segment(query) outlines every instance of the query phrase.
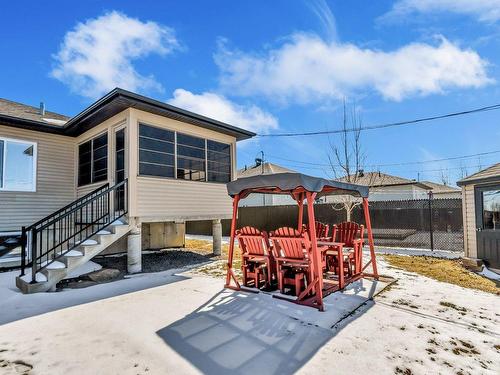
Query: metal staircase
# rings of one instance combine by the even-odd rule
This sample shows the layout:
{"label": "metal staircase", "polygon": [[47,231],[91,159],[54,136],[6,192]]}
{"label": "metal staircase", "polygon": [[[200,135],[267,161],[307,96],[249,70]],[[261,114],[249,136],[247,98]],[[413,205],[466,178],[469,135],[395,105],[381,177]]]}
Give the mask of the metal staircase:
{"label": "metal staircase", "polygon": [[72,271],[103,251],[112,244],[129,232],[130,228],[126,221],[128,210],[128,191],[127,179],[111,187],[107,184],[102,186],[28,227],[22,227],[21,275],[16,278],[16,285],[24,293],[31,293],[54,290],[58,282],[68,276]]}

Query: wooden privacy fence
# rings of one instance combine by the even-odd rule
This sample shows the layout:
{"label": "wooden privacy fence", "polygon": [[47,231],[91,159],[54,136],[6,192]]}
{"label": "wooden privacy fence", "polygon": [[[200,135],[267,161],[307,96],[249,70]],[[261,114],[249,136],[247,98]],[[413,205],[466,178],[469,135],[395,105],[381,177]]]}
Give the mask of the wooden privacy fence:
{"label": "wooden privacy fence", "polygon": [[[463,232],[462,201],[458,198],[434,199],[383,201],[370,202],[370,212],[376,246],[433,249],[455,251],[463,251]],[[270,231],[283,226],[295,227],[297,222],[297,206],[264,206],[262,207],[241,207],[239,210],[238,227],[253,226],[262,230]],[[332,225],[346,220],[345,212],[333,208],[332,204],[323,203],[315,205],[316,220]],[[190,234],[211,235],[211,222],[197,221],[199,222],[188,222],[186,226],[186,232]],[[351,220],[365,225],[361,205],[353,210]],[[230,220],[222,220],[223,235],[229,235]]]}

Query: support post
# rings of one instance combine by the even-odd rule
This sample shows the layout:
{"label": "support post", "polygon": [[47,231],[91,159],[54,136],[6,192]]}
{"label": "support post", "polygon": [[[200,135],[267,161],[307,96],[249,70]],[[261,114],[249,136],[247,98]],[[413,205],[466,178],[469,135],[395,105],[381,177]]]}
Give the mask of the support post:
{"label": "support post", "polygon": [[[363,198],[363,207],[365,222],[367,228],[369,245],[370,249],[370,255],[373,272],[375,279],[378,279],[378,273],[374,248],[373,234],[372,232],[371,221],[369,211],[369,205],[368,200],[367,198]],[[366,266],[362,268],[364,269]]]}
{"label": "support post", "polygon": [[301,192],[297,201],[298,203],[298,230],[300,231],[302,230],[303,222],[303,196]]}
{"label": "support post", "polygon": [[131,223],[133,223],[133,226],[127,238],[127,273],[137,273],[142,271],[142,249],[141,228],[141,224],[136,218],[135,220],[131,218]]}
{"label": "support post", "polygon": [[23,226],[22,225],[21,244],[21,272],[20,276],[25,276],[26,258],[27,236],[26,228],[27,227]]}
{"label": "support post", "polygon": [[222,227],[221,220],[219,219],[214,219],[212,222],[212,226],[213,248],[213,255],[218,256],[220,256],[222,251]]}
{"label": "support post", "polygon": [[227,269],[226,282],[225,287],[230,287],[231,277],[236,282],[238,290],[241,287],[235,277],[234,272],[232,267],[233,263],[234,248],[236,225],[237,220],[238,204],[240,199],[240,195],[236,195],[233,199],[233,209],[231,225],[230,234],[230,239],[228,257]]}
{"label": "support post", "polygon": [[428,203],[429,223],[430,244],[431,251],[434,251],[434,247],[433,228],[433,215],[432,213],[433,209],[432,205],[433,199],[433,195],[432,191],[429,191],[428,196]]}
{"label": "support post", "polygon": [[318,254],[317,241],[315,227],[314,200],[317,193],[306,192],[307,204],[308,219],[309,235],[311,242],[311,248],[313,263],[313,271],[312,273],[314,278],[313,283],[317,282],[316,288],[314,288],[316,296],[316,302],[320,311],[324,311],[323,298],[323,275],[321,254]]}

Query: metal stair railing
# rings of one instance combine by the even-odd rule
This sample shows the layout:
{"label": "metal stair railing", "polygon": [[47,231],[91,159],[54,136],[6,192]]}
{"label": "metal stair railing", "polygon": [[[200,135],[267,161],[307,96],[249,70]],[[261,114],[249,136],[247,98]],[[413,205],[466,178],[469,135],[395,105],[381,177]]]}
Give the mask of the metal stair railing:
{"label": "metal stair railing", "polygon": [[36,283],[36,274],[65,254],[100,231],[113,222],[128,214],[128,179],[125,180],[111,187],[107,183],[48,216],[27,227],[22,227],[21,277],[25,275],[25,268],[31,266],[32,272],[32,278],[31,283]]}

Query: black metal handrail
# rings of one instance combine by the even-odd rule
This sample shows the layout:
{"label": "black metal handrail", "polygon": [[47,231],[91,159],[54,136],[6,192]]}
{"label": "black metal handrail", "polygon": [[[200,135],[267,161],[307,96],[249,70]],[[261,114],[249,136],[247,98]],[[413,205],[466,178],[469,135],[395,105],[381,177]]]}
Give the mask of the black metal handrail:
{"label": "black metal handrail", "polygon": [[27,227],[26,228],[28,231],[46,222],[54,220],[60,215],[64,214],[66,212],[86,203],[90,199],[105,189],[109,188],[109,183],[106,183],[101,186],[79,198],[58,210]]}
{"label": "black metal handrail", "polygon": [[[32,283],[36,283],[36,274],[65,254],[96,234],[110,224],[124,216],[128,213],[128,179],[125,180],[111,187],[107,183],[32,225],[22,228],[21,276],[24,276],[26,267],[31,265],[32,273]],[[28,252],[30,263],[26,260]]]}

